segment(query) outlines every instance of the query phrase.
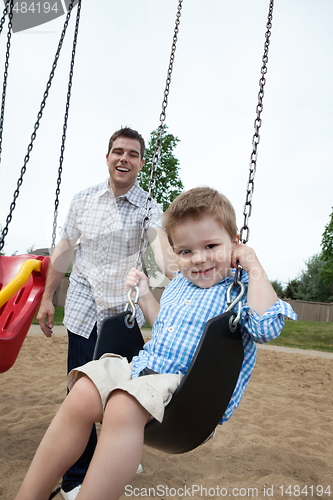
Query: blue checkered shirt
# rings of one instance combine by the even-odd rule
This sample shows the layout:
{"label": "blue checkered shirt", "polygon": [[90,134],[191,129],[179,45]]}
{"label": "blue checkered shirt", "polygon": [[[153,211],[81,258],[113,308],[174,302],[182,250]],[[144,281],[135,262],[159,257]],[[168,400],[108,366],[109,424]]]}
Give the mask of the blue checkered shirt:
{"label": "blue checkered shirt", "polygon": [[[139,372],[145,368],[149,368],[159,373],[185,373],[191,361],[207,321],[212,318],[221,314],[227,309],[226,292],[234,277],[228,277],[209,289],[199,288],[178,273],[162,294],[160,312],[153,326],[152,338],[134,359],[133,378],[138,376]],[[296,321],[297,317],[292,308],[286,302],[279,300],[261,317],[247,305],[246,294],[243,299],[243,304],[240,325],[244,349],[244,359],[236,386],[233,395],[220,423],[227,421],[238,406],[246,388],[255,364],[257,350],[255,342],[262,343],[268,342],[278,337],[284,325],[284,315]],[[247,289],[248,285],[248,275],[243,271],[242,281]],[[230,299],[235,300],[239,289],[233,287]]]}
{"label": "blue checkered shirt", "polygon": [[[136,266],[140,244],[142,225],[145,213],[147,194],[137,183],[124,195],[116,198],[107,181],[77,193],[72,200],[62,231],[62,238],[73,240],[79,240],[75,261],[70,278],[70,284],[66,298],[64,324],[70,331],[88,339],[96,321],[99,326],[103,319],[123,311],[128,299],[124,287],[124,283],[131,267]],[[164,210],[153,200],[149,224],[149,228],[162,227],[161,215]],[[137,320],[141,326],[144,322],[142,311],[138,308]]]}

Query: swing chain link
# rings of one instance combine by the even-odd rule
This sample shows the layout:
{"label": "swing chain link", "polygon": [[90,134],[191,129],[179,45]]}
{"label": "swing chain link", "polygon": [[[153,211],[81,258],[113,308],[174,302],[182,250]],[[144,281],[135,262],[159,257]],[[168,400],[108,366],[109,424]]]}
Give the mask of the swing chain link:
{"label": "swing chain link", "polygon": [[168,103],[168,99],[175,55],[180,23],[181,12],[183,0],[179,0],[177,11],[172,44],[170,57],[162,106],[162,110],[160,116],[160,124],[158,128],[158,133],[155,145],[155,149],[153,157],[147,197],[145,207],[145,215],[144,215],[140,241],[140,249],[138,255],[136,267],[140,266],[143,260],[143,256],[145,245],[145,235],[148,227],[152,205],[152,197],[155,186],[157,169],[159,158],[162,142],[162,137],[164,129],[164,124],[166,117],[166,110]]}
{"label": "swing chain link", "polygon": [[7,0],[3,14],[3,16],[0,22],[0,34],[2,31],[5,20],[6,15],[8,11],[8,7],[9,5],[8,22],[8,28],[6,50],[5,67],[3,81],[3,87],[1,105],[0,128],[0,162],[1,164],[2,144],[3,132],[3,128],[5,108],[6,95],[8,74],[10,50],[12,31],[13,8],[14,0]]}
{"label": "swing chain link", "polygon": [[16,206],[16,201],[19,195],[19,190],[23,182],[23,177],[26,172],[26,166],[30,158],[30,154],[33,148],[33,144],[36,138],[37,133],[49,93],[54,76],[63,43],[69,22],[73,5],[75,0],[71,0],[68,10],[63,28],[52,67],[40,107],[40,109],[37,115],[37,120],[34,126],[34,130],[31,136],[31,140],[28,146],[26,155],[24,159],[24,163],[21,169],[20,176],[17,182],[17,186],[13,196],[13,200],[10,206],[10,210],[6,220],[6,224],[2,231],[0,242],[0,251],[3,250],[5,239],[8,233],[8,227],[12,219],[13,212]]}
{"label": "swing chain link", "polygon": [[[230,317],[229,326],[232,332],[234,332],[239,322],[241,317],[242,305],[242,299],[246,291],[245,286],[240,280],[234,281],[228,286],[227,293],[227,301],[228,307],[225,312],[233,311],[231,310],[238,304],[237,316],[234,312],[234,315]],[[231,302],[231,291],[235,286],[240,288],[239,292],[235,299]]]}
{"label": "swing chain link", "polygon": [[[54,214],[53,227],[51,249],[53,250],[55,247],[56,233],[58,213],[61,179],[62,175],[65,146],[68,119],[72,85],[77,42],[79,26],[81,7],[81,0],[78,0],[76,22],[75,26],[74,35],[70,68],[68,86],[66,106],[64,119],[62,139],[61,150],[59,162],[58,175],[57,181],[56,196],[54,206]],[[73,0],[68,8],[72,10],[74,2]]]}
{"label": "swing chain link", "polygon": [[[133,322],[135,318],[136,314],[136,306],[138,303],[140,295],[140,290],[138,286],[136,286],[131,288],[128,292],[128,302],[126,306],[125,307],[125,311],[128,311],[129,305],[132,309],[132,313],[129,315],[125,317],[125,322],[128,327],[130,327],[134,326]],[[135,297],[132,297],[132,292],[135,291]],[[129,320],[128,318],[130,316]]]}
{"label": "swing chain link", "polygon": [[[254,127],[255,131],[253,136],[252,143],[253,148],[250,157],[249,176],[246,195],[246,199],[243,212],[244,218],[243,226],[240,231],[240,241],[245,244],[248,242],[250,229],[249,228],[248,223],[252,210],[252,199],[254,188],[254,179],[256,171],[257,154],[257,148],[260,141],[260,136],[259,132],[262,124],[261,113],[263,109],[264,85],[265,87],[266,80],[265,76],[267,72],[268,54],[271,32],[274,0],[270,0],[268,18],[266,26],[267,30],[265,34],[264,54],[262,59],[263,63],[261,70],[261,76],[259,83],[258,103],[256,109],[256,118],[254,122]],[[245,236],[243,233],[246,232]]]}

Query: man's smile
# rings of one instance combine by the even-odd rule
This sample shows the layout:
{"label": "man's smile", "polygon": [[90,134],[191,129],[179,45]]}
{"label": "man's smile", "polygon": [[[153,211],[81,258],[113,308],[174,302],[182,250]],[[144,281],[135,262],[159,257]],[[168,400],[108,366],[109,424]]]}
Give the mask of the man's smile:
{"label": "man's smile", "polygon": [[121,166],[117,167],[116,166],[116,170],[120,172],[130,172],[130,169],[129,169],[125,167],[119,167]]}

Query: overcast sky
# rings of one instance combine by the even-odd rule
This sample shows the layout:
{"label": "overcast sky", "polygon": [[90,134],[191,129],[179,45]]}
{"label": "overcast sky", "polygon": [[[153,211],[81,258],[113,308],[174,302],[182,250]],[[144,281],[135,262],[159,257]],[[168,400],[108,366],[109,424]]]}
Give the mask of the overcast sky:
{"label": "overcast sky", "polygon": [[[254,247],[271,280],[275,279],[285,283],[294,278],[304,269],[307,259],[320,251],[321,238],[333,207],[333,0],[277,0],[275,3],[255,186],[249,244]],[[243,222],[242,214],[245,197],[268,9],[268,0],[184,0],[166,121],[170,132],[181,140],[175,152],[181,166],[180,175],[186,189],[202,185],[215,187],[229,197],[236,209],[239,228]],[[148,142],[151,131],[158,127],[178,0],[83,0],[60,200],[59,227],[63,221],[72,197],[77,191],[107,179],[105,156],[110,135],[123,124],[140,131]],[[65,16],[41,26],[13,34],[9,73],[0,175],[0,224],[4,225],[45,88]],[[74,21],[73,15],[54,81],[37,136],[4,248],[6,255],[25,252],[30,247],[46,247],[51,245],[53,212]],[[6,33],[1,36],[0,68],[3,67]]]}

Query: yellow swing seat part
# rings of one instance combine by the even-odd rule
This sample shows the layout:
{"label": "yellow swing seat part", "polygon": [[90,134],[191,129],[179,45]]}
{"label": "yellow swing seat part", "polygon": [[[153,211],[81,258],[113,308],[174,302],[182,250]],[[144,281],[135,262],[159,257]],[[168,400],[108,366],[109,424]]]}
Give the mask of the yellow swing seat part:
{"label": "yellow swing seat part", "polygon": [[3,288],[0,292],[0,308],[25,284],[29,278],[33,271],[41,272],[41,266],[42,262],[40,260],[30,259],[24,262],[15,278]]}

